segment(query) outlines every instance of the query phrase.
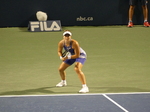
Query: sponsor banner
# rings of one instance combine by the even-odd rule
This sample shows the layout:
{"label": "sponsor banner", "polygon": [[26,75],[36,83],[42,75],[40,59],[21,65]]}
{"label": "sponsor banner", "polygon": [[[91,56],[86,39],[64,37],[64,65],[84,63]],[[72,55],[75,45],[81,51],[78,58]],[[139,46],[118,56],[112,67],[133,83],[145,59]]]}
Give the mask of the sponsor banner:
{"label": "sponsor banner", "polygon": [[77,16],[76,21],[94,21],[94,17],[85,17],[79,16],[81,17],[78,17]]}
{"label": "sponsor banner", "polygon": [[52,20],[50,21],[29,21],[29,25],[28,30],[32,32],[48,32],[61,31],[62,30],[61,25],[61,24],[60,20]]}

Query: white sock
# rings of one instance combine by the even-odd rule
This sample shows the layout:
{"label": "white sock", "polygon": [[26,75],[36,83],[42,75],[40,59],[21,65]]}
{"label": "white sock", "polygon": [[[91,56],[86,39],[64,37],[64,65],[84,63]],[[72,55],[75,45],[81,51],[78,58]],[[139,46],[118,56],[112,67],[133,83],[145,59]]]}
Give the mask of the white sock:
{"label": "white sock", "polygon": [[147,20],[144,20],[144,22],[147,22]]}
{"label": "white sock", "polygon": [[83,84],[82,87],[87,87],[87,85],[85,84]]}
{"label": "white sock", "polygon": [[129,20],[129,22],[132,22],[132,20]]}
{"label": "white sock", "polygon": [[67,82],[65,81],[67,80],[62,80],[63,83]]}

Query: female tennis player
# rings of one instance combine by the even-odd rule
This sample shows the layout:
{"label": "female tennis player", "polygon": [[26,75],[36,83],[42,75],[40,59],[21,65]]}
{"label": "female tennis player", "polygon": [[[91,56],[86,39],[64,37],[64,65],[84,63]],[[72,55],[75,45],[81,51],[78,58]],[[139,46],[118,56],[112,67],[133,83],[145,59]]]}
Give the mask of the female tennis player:
{"label": "female tennis player", "polygon": [[[61,83],[60,81],[56,86],[58,87],[62,87],[67,85],[66,79],[66,75],[65,70],[70,66],[75,63],[75,68],[74,68],[79,77],[80,80],[82,84],[82,89],[78,92],[80,93],[84,93],[89,92],[89,90],[86,84],[86,79],[84,74],[81,69],[82,69],[83,65],[86,60],[86,52],[80,47],[78,42],[75,40],[70,37],[72,37],[72,33],[70,31],[66,30],[63,34],[63,38],[58,44],[58,56],[59,54],[61,61],[62,59],[62,62],[59,67],[59,71],[61,79]],[[63,52],[62,54],[63,48],[66,51],[68,51],[67,55],[63,57]]]}

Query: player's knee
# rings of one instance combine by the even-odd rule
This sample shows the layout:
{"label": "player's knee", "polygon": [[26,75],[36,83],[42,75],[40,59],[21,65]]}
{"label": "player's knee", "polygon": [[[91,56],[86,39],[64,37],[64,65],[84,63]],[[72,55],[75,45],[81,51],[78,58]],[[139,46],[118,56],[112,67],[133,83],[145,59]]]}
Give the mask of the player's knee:
{"label": "player's knee", "polygon": [[77,65],[74,69],[77,73],[81,72],[81,70]]}
{"label": "player's knee", "polygon": [[60,72],[61,72],[65,71],[61,68],[58,68],[59,73]]}

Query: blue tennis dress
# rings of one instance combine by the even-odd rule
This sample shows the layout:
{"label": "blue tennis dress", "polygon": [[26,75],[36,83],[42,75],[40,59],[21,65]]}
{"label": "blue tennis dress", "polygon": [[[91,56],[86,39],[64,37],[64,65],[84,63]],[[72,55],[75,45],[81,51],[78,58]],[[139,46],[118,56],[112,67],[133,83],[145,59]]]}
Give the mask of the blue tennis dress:
{"label": "blue tennis dress", "polygon": [[[68,59],[65,61],[64,62],[70,65],[71,65],[75,62],[79,62],[83,64],[84,64],[85,60],[86,62],[87,55],[85,51],[80,47],[80,56],[78,58],[74,59]],[[70,55],[74,55],[75,53],[73,48],[72,47],[72,43],[73,43],[71,40],[70,45],[71,46],[65,46],[65,43],[63,47],[63,48],[68,51],[69,51]]]}

